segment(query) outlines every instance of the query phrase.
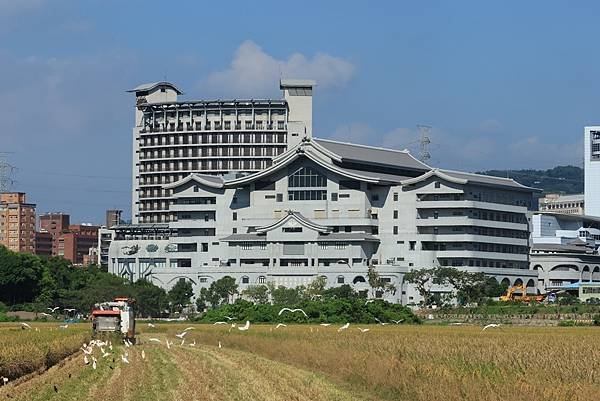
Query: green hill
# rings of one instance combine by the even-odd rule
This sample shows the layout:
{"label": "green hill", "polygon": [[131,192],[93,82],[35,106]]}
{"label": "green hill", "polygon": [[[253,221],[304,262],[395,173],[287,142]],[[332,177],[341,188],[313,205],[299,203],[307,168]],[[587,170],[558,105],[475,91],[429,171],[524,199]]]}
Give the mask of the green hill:
{"label": "green hill", "polygon": [[493,170],[478,172],[480,174],[511,178],[520,183],[527,186],[543,189],[544,193],[557,193],[570,194],[583,193],[584,189],[584,173],[583,169],[575,166],[558,166],[551,169],[545,170]]}

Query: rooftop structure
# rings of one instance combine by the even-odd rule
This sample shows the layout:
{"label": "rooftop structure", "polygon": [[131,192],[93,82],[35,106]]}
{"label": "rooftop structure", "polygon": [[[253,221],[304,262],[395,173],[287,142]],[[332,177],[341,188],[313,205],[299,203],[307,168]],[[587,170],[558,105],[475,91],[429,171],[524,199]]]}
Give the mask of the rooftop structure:
{"label": "rooftop structure", "polygon": [[559,194],[546,194],[543,198],[539,198],[538,203],[539,212],[547,212],[567,214],[584,215],[584,194],[561,195]]}

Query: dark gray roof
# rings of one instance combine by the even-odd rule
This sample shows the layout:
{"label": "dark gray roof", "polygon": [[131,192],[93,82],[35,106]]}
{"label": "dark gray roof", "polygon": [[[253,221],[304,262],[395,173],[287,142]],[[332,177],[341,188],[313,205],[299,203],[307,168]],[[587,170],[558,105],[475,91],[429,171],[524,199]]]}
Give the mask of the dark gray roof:
{"label": "dark gray roof", "polygon": [[537,189],[525,186],[517,182],[512,179],[486,175],[462,172],[447,170],[440,169],[441,172],[450,176],[460,179],[468,180],[469,182],[481,184],[485,185],[504,186],[519,189],[531,191],[541,191]]}
{"label": "dark gray roof", "polygon": [[332,233],[325,235],[319,235],[318,241],[370,241],[379,242],[380,240],[376,237],[370,234],[360,233]]}
{"label": "dark gray roof", "polygon": [[580,221],[578,222],[593,223],[600,224],[600,217],[593,216],[587,215],[567,214],[559,213],[544,211],[537,211],[536,214],[552,216],[557,218],[559,220]]}
{"label": "dark gray roof", "polygon": [[172,87],[178,94],[183,94],[183,92],[177,88],[178,87],[173,84],[165,81],[158,81],[160,82],[155,82],[142,84],[132,89],[127,91],[127,92],[131,92],[148,91],[153,89],[157,87],[158,86],[164,85]]}
{"label": "dark gray roof", "polygon": [[331,152],[341,157],[343,161],[356,162],[364,164],[385,165],[412,170],[429,171],[431,168],[413,157],[408,151],[404,151],[374,147],[368,146],[315,138],[316,142]]}
{"label": "dark gray roof", "polygon": [[207,181],[212,182],[217,184],[221,184],[225,181],[224,180],[222,176],[211,175],[205,174],[200,174],[196,173],[195,175]]}
{"label": "dark gray roof", "polygon": [[413,177],[402,175],[392,174],[377,172],[373,172],[362,170],[347,168],[340,166],[336,166],[337,168],[346,172],[350,174],[354,174],[363,176],[377,180],[388,181],[394,183],[399,183],[403,180],[411,178]]}
{"label": "dark gray roof", "polygon": [[221,241],[228,242],[254,241],[258,241],[262,242],[266,241],[266,236],[264,235],[260,235],[252,233],[245,233],[241,234],[233,234],[223,238],[221,238]]}
{"label": "dark gray roof", "polygon": [[574,245],[550,244],[536,244],[534,243],[532,247],[532,251],[545,251],[565,253],[575,253],[590,254],[594,253],[594,249],[589,247]]}

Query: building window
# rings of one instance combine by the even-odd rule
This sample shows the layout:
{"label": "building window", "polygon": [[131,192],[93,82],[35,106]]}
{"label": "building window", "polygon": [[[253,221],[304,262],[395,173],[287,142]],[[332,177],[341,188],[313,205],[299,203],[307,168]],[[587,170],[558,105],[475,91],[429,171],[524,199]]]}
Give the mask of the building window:
{"label": "building window", "polygon": [[311,167],[302,167],[292,174],[288,179],[288,187],[293,188],[310,188],[321,187],[325,188],[327,184],[327,180],[325,176],[321,174]]}
{"label": "building window", "polygon": [[266,282],[266,277],[264,276],[259,276],[257,282],[260,284],[265,284]]}
{"label": "building window", "polygon": [[337,283],[339,284],[343,284],[345,283],[345,279],[344,276],[338,276],[337,279]]}
{"label": "building window", "polygon": [[398,201],[398,193],[394,193],[393,195],[393,199],[394,201]]}
{"label": "building window", "polygon": [[288,191],[288,200],[292,201],[305,200],[327,200],[327,190],[295,190],[293,191]]}
{"label": "building window", "polygon": [[283,232],[290,233],[298,233],[302,232],[302,227],[283,227],[282,230]]}
{"label": "building window", "polygon": [[338,194],[336,193],[331,193],[331,201],[337,201],[338,199]]}
{"label": "building window", "polygon": [[393,233],[394,235],[398,235],[398,226],[393,226]]}
{"label": "building window", "polygon": [[409,250],[415,250],[416,246],[416,241],[409,241]]}
{"label": "building window", "polygon": [[435,188],[439,188],[441,187],[440,182],[436,181],[434,185]]}
{"label": "building window", "polygon": [[233,220],[233,221],[237,221],[237,212],[233,212],[232,216]]}
{"label": "building window", "polygon": [[394,219],[398,219],[398,210],[394,210],[393,213],[393,217]]}
{"label": "building window", "polygon": [[250,281],[248,276],[243,276],[241,279],[241,283],[244,284],[248,284],[249,282]]}
{"label": "building window", "polygon": [[283,202],[283,194],[276,194],[276,202]]}

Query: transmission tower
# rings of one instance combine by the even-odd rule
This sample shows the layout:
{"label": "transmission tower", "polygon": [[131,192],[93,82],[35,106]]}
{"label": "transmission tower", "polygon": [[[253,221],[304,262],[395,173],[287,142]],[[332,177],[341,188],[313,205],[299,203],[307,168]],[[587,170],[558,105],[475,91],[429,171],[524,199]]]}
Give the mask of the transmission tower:
{"label": "transmission tower", "polygon": [[13,179],[13,175],[17,168],[9,164],[6,160],[6,158],[9,152],[0,152],[0,192],[9,192],[12,188],[12,186],[17,182]]}
{"label": "transmission tower", "polygon": [[431,143],[430,134],[431,130],[431,126],[425,125],[417,125],[420,134],[419,145],[419,159],[421,162],[425,162],[431,158],[431,155],[429,151],[429,144]]}

